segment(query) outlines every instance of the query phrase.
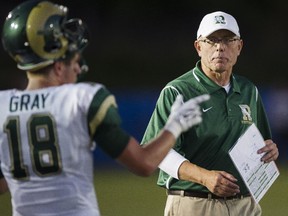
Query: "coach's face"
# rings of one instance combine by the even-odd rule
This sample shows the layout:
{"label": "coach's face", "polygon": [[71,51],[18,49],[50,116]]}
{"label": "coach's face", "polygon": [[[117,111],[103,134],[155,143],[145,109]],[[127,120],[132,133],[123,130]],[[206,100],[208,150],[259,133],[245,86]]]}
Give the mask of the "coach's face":
{"label": "coach's face", "polygon": [[212,72],[221,73],[226,72],[230,75],[232,72],[232,68],[235,64],[243,46],[243,41],[233,33],[227,30],[218,30],[206,37],[201,37],[195,41],[194,45],[196,50],[198,54],[201,58],[201,62],[202,68],[205,73]]}

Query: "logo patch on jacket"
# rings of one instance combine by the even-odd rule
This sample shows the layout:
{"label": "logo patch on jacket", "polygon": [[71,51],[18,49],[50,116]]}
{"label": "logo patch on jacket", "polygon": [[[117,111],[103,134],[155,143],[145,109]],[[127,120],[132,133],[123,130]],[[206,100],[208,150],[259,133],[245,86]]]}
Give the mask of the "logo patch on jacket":
{"label": "logo patch on jacket", "polygon": [[245,104],[243,104],[239,105],[239,106],[241,110],[243,115],[242,119],[242,123],[247,123],[251,124],[252,123],[251,110],[249,106]]}

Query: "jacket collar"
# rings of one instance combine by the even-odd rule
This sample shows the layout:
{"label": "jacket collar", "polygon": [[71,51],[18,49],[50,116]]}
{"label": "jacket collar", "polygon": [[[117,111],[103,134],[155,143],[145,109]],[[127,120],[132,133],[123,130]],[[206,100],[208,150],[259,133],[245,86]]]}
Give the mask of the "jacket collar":
{"label": "jacket collar", "polygon": [[[192,70],[193,75],[198,82],[203,84],[207,90],[210,94],[219,90],[223,88],[210,79],[202,70],[201,67],[201,62],[200,60],[196,63],[196,67]],[[231,87],[230,92],[232,89],[232,91],[237,93],[241,93],[238,82],[237,82],[236,78],[232,72],[232,74],[230,79],[231,85]]]}

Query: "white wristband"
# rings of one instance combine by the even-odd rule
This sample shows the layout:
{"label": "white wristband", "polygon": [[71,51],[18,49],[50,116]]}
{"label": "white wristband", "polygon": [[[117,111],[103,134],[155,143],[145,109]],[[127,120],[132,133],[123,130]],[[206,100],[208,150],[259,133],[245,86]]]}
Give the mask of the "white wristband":
{"label": "white wristband", "polygon": [[179,179],[178,174],[178,172],[179,168],[184,161],[186,161],[188,160],[173,149],[171,149],[168,153],[167,155],[162,161],[159,165],[158,167],[163,171],[171,176],[176,179]]}

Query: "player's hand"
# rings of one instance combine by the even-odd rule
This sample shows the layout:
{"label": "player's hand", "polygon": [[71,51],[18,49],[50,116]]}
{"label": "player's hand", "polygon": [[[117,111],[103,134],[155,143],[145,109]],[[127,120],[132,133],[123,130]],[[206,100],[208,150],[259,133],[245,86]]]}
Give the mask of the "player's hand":
{"label": "player's hand", "polygon": [[202,122],[202,113],[199,104],[210,99],[210,97],[207,93],[202,95],[198,96],[189,100],[184,103],[183,102],[183,96],[179,94],[176,98],[176,99],[171,108],[171,112],[166,124],[164,128],[165,129],[171,132],[175,137],[176,139],[183,132],[187,131],[189,128]]}

